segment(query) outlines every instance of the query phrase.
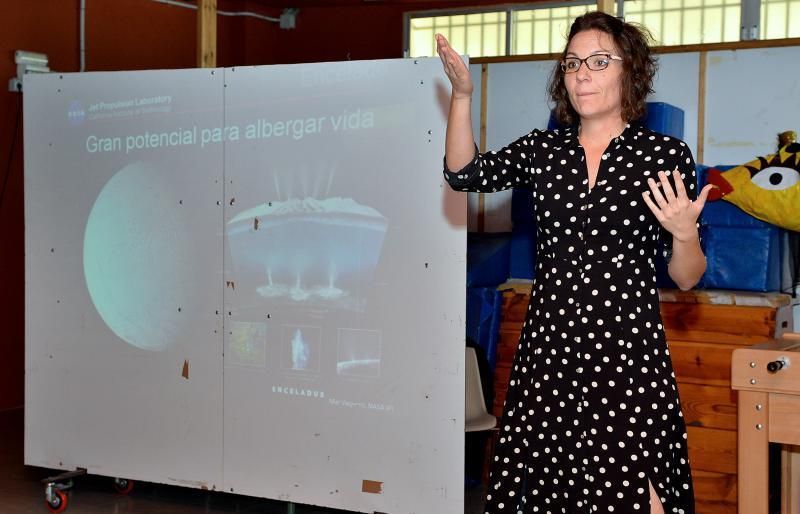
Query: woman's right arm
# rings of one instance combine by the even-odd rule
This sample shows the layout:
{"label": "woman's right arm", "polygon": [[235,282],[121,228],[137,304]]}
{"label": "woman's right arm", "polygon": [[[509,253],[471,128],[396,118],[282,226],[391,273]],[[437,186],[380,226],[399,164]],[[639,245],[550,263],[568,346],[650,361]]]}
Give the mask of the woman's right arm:
{"label": "woman's right arm", "polygon": [[471,101],[474,88],[468,68],[456,51],[449,44],[442,34],[436,34],[437,50],[443,64],[444,70],[450,81],[452,88],[446,135],[445,150],[445,162],[448,169],[453,170],[460,170],[470,163],[474,159],[475,147],[471,117]]}
{"label": "woman's right arm", "polygon": [[533,140],[534,132],[525,136],[497,152],[479,153],[475,144],[472,130],[471,105],[473,85],[468,68],[459,55],[441,34],[436,34],[437,51],[443,63],[444,69],[452,85],[452,89],[445,144],[445,178],[454,189],[465,191],[493,192],[530,183],[532,174]]}

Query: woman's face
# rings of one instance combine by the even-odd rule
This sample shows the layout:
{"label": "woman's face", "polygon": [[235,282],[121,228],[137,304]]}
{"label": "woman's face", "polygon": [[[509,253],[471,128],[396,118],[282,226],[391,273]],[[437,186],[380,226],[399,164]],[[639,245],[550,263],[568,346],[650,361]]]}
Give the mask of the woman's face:
{"label": "woman's face", "polygon": [[[595,119],[601,119],[607,117],[621,117],[621,82],[623,71],[623,62],[619,60],[610,60],[608,67],[598,71],[589,70],[583,62],[577,72],[565,74],[564,80],[571,104],[582,120]],[[595,54],[601,53],[614,55],[622,57],[614,44],[612,37],[604,32],[595,29],[591,29],[575,34],[569,44],[567,50],[566,57],[577,57],[583,59]]]}

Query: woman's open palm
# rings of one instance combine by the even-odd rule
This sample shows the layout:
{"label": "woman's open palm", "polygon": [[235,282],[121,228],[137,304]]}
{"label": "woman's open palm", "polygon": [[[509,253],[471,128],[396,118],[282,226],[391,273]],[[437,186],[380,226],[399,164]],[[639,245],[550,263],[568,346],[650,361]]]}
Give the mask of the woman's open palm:
{"label": "woman's open palm", "polygon": [[658,172],[659,183],[652,178],[648,178],[649,191],[642,192],[644,201],[656,217],[660,224],[674,236],[682,240],[692,238],[696,233],[696,222],[705,204],[708,193],[713,186],[707,184],[694,201],[689,198],[686,191],[679,171],[676,169],[672,172],[675,183],[675,190],[671,186],[665,172]]}
{"label": "woman's open palm", "polygon": [[452,85],[453,97],[471,97],[473,90],[473,85],[469,71],[467,66],[456,51],[450,46],[446,38],[440,34],[436,34],[437,52],[441,59],[444,67],[444,70]]}

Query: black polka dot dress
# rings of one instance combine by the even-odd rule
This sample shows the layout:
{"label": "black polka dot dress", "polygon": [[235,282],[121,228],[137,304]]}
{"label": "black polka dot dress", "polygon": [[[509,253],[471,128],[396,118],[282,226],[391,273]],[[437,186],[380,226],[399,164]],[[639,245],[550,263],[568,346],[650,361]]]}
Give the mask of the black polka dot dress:
{"label": "black polka dot dress", "polygon": [[672,236],[662,228],[641,197],[650,176],[657,180],[657,171],[680,169],[689,198],[696,198],[694,161],[685,142],[629,124],[620,136],[612,140],[602,157],[595,184],[590,190],[586,160],[574,126],[560,131],[533,131],[499,151],[480,154],[465,168],[455,172],[445,169],[445,178],[455,190],[489,192],[516,187],[528,187],[533,195],[537,237],[536,272],[526,319],[514,361],[487,493],[486,513],[650,513],[649,480],[655,489],[667,513],[694,513],[693,487],[687,452],[685,424],[660,314],[654,263],[657,252],[670,250]]}

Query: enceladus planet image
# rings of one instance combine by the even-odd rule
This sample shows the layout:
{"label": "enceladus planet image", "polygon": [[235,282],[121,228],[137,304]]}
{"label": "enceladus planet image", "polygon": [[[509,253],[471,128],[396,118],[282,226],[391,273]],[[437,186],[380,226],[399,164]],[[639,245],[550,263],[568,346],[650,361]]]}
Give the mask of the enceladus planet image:
{"label": "enceladus planet image", "polygon": [[83,260],[86,283],[92,302],[105,323],[118,337],[127,343],[143,350],[160,351],[167,349],[190,328],[191,300],[200,294],[196,271],[193,266],[192,231],[180,199],[164,176],[166,171],[144,162],[134,162],[120,169],[105,185],[97,197],[89,215],[85,231]]}

